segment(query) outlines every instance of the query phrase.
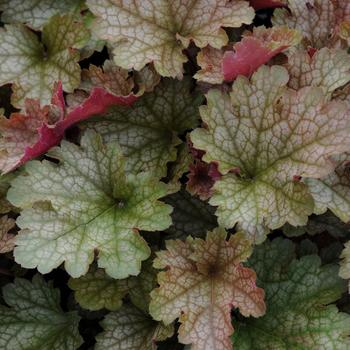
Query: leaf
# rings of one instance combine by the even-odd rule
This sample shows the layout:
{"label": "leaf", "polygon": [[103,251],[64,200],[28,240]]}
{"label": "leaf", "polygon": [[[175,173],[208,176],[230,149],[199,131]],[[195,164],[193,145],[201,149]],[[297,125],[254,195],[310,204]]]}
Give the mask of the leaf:
{"label": "leaf", "polygon": [[9,216],[2,216],[0,219],[0,254],[10,252],[14,249],[15,243],[15,236],[14,234],[10,234],[9,231],[15,227],[15,220],[13,219],[7,217]]}
{"label": "leaf", "polygon": [[17,107],[23,107],[26,98],[38,99],[41,105],[49,104],[52,94],[53,86],[55,82],[61,81],[64,91],[71,92],[79,85],[80,81],[79,50],[89,38],[89,33],[82,23],[76,21],[73,16],[67,15],[61,16],[55,15],[44,27],[42,33],[42,40],[40,41],[35,33],[23,25],[8,25],[1,29],[0,34],[0,85],[14,83],[13,87],[14,93],[12,97],[12,104]]}
{"label": "leaf", "polygon": [[106,60],[103,65],[103,68],[94,65],[90,65],[88,70],[86,69],[82,71],[83,77],[83,86],[79,87],[89,92],[95,87],[99,87],[103,88],[110,93],[117,96],[126,96],[131,94],[134,86],[133,80],[129,78],[127,71],[121,68],[116,66],[112,61]]}
{"label": "leaf", "polygon": [[350,81],[350,57],[345,50],[322,48],[311,55],[305,50],[297,50],[293,51],[288,54],[288,63],[284,66],[287,68],[290,78],[288,85],[295,90],[308,86],[316,86],[321,87],[326,95],[330,98],[333,92]]}
{"label": "leaf", "polygon": [[297,237],[307,233],[308,234],[313,236],[317,234],[327,233],[332,236],[336,238],[341,237],[350,237],[350,224],[342,222],[341,220],[329,211],[321,215],[311,216],[308,221],[306,226],[302,226],[296,227],[287,224],[283,226],[283,233],[288,237]]}
{"label": "leaf", "polygon": [[161,323],[155,321],[149,316],[134,306],[124,305],[122,308],[115,312],[108,314],[101,323],[104,331],[96,337],[97,341],[95,349],[98,350],[112,349],[117,350],[152,350],[157,349],[156,342],[165,340],[172,335],[174,331],[172,325],[165,326]]}
{"label": "leaf", "polygon": [[167,229],[171,223],[170,215],[171,207],[157,200],[167,194],[167,186],[157,180],[149,173],[131,174],[125,172],[124,163],[119,146],[115,143],[103,144],[100,136],[91,131],[84,134],[80,147],[65,141],[58,147],[50,151],[49,156],[60,161],[58,165],[48,161],[33,161],[26,164],[25,172],[14,180],[8,194],[10,202],[24,209],[16,223],[22,230],[16,238],[15,258],[18,263],[27,268],[37,268],[42,273],[47,273],[65,261],[65,268],[72,277],[78,277],[85,274],[94,258],[94,251],[98,252],[98,266],[106,269],[106,273],[114,278],[121,279],[131,275],[136,275],[140,272],[141,261],[147,259],[150,254],[149,248],[137,230],[153,231]]}
{"label": "leaf", "polygon": [[94,311],[104,308],[111,310],[118,310],[122,305],[122,298],[128,293],[128,288],[127,279],[120,280],[114,279],[108,276],[103,269],[99,269],[95,267],[92,267],[87,274],[78,278],[69,278],[68,287],[74,290],[74,295],[76,300],[83,308]]}
{"label": "leaf", "polygon": [[192,344],[192,350],[232,349],[228,336],[234,331],[231,325],[231,307],[239,307],[241,315],[259,317],[265,313],[264,294],[263,290],[255,286],[255,271],[243,267],[241,262],[246,260],[251,252],[250,242],[242,237],[242,233],[238,233],[226,240],[226,231],[219,228],[208,233],[206,240],[187,238],[186,242],[178,240],[166,241],[167,250],[156,253],[158,257],[154,262],[154,267],[166,270],[158,274],[158,282],[160,286],[151,293],[150,313],[154,319],[161,320],[166,324],[170,324],[175,318],[180,317],[179,342],[186,344]]}
{"label": "leaf", "polygon": [[24,113],[13,113],[10,118],[0,117],[0,129],[1,133],[0,142],[0,169],[5,173],[13,170],[28,161],[47,152],[52,147],[58,145],[61,140],[64,136],[65,130],[78,122],[86,119],[96,114],[105,112],[109,106],[114,104],[129,105],[135,101],[137,97],[132,94],[125,96],[118,96],[112,94],[100,87],[93,88],[89,96],[69,111],[65,106],[61,83],[55,87],[54,94],[50,105],[41,107],[37,100],[26,100]]}
{"label": "leaf", "polygon": [[100,269],[95,266],[91,267],[87,274],[78,278],[70,278],[68,285],[74,292],[75,300],[84,308],[90,310],[98,310],[105,308],[112,311],[117,310],[122,306],[124,297],[128,294],[133,304],[143,311],[147,313],[150,299],[149,293],[157,286],[156,277],[156,271],[152,266],[151,260],[147,260],[143,264],[141,272],[136,276],[132,276],[127,279],[114,279],[107,275],[103,269]]}
{"label": "leaf", "polygon": [[284,8],[275,10],[272,20],[273,25],[284,25],[299,30],[302,34],[304,38],[303,43],[305,48],[309,46],[316,48],[340,46],[339,33],[340,27],[343,22],[350,19],[350,3],[346,0],[338,0],[334,1],[326,0],[288,0],[289,11]]}
{"label": "leaf", "polygon": [[350,221],[350,170],[349,166],[350,162],[350,155],[345,153],[335,158],[338,164],[338,165],[334,172],[323,178],[319,179],[305,179],[305,181],[308,186],[310,192],[314,199],[315,203],[314,213],[319,214],[323,214],[329,209],[344,222],[346,223]]}
{"label": "leaf", "polygon": [[108,40],[114,44],[114,60],[117,65],[127,69],[141,70],[147,63],[153,62],[156,70],[161,76],[176,77],[182,77],[183,63],[187,61],[187,57],[183,54],[183,50],[188,47],[191,41],[201,48],[209,44],[213,47],[220,48],[227,44],[228,38],[222,27],[240,27],[243,23],[251,24],[255,13],[246,1],[235,1],[197,0],[188,2],[160,0],[151,0],[146,3],[141,1],[127,2],[119,0],[88,0],[87,4],[89,8],[98,18],[95,24],[95,32],[103,39]]}
{"label": "leaf", "polygon": [[288,74],[283,67],[276,66],[270,67],[262,66],[252,77],[251,82],[246,78],[241,76],[236,79],[230,94],[212,90],[207,95],[207,106],[201,107],[201,115],[208,128],[197,129],[190,135],[195,148],[207,151],[202,160],[209,162],[218,162],[219,170],[224,176],[214,184],[214,194],[209,203],[219,207],[216,213],[220,225],[230,229],[237,223],[248,232],[251,238],[257,242],[261,242],[265,238],[266,228],[277,229],[287,222],[295,226],[306,225],[307,217],[313,212],[313,202],[305,184],[301,183],[296,176],[318,178],[328,175],[335,167],[328,157],[334,154],[341,153],[349,148],[350,113],[346,103],[335,101],[327,102],[320,88],[308,87],[295,92],[285,88],[288,81]]}
{"label": "leaf", "polygon": [[127,160],[126,167],[133,172],[150,171],[161,177],[166,175],[166,166],[168,162],[176,160],[176,148],[181,142],[178,136],[187,130],[195,127],[198,123],[199,118],[198,107],[202,100],[202,96],[190,93],[191,81],[187,79],[180,82],[175,80],[165,79],[153,92],[144,95],[130,108],[117,107],[113,108],[104,116],[89,122],[87,126],[100,133],[106,142],[118,141]]}
{"label": "leaf", "polygon": [[[339,276],[342,278],[350,280],[350,246],[350,242],[349,240],[346,244],[345,242],[345,247],[340,257],[342,259],[339,272]],[[350,292],[350,281],[349,282],[348,286],[349,290],[349,294]]]}
{"label": "leaf", "polygon": [[220,84],[224,81],[232,81],[239,75],[249,76],[261,66],[266,63],[274,56],[292,46],[298,44],[301,39],[300,35],[297,31],[289,29],[286,27],[280,27],[266,28],[263,26],[254,28],[253,32],[245,31],[242,37],[242,40],[221,50],[216,49],[209,47],[202,49],[197,58],[198,62],[202,69],[195,75],[196,79],[214,84]]}
{"label": "leaf", "polygon": [[80,8],[82,1],[80,0],[62,0],[58,1],[52,0],[0,0],[0,10],[3,11],[1,17],[2,22],[7,23],[23,23],[28,25],[34,29],[41,29],[50,19],[53,15],[72,13]]}
{"label": "leaf", "polygon": [[35,275],[32,282],[19,278],[15,279],[15,283],[6,285],[3,289],[3,294],[5,301],[10,307],[1,306],[0,319],[0,347],[5,350],[29,350],[33,349],[50,350],[73,350],[78,348],[82,343],[82,339],[79,334],[78,330],[78,326],[80,319],[76,312],[63,312],[60,305],[60,294],[59,290],[53,288],[52,282],[46,283],[39,275]]}
{"label": "leaf", "polygon": [[328,305],[337,300],[344,290],[344,285],[337,275],[338,268],[335,264],[321,266],[320,258],[315,255],[304,256],[300,259],[295,259],[294,245],[289,241],[278,238],[271,242],[267,242],[255,248],[254,253],[248,263],[257,273],[259,285],[264,288],[266,295],[267,311],[265,315],[259,319],[248,318],[235,323],[237,330],[233,337],[233,344],[235,349],[246,350],[279,350],[300,349],[317,350],[321,349],[334,350],[344,350],[348,349],[349,342],[347,337],[350,332],[350,316],[344,313],[339,312],[335,305]]}
{"label": "leaf", "polygon": [[174,209],[171,215],[172,217],[172,225],[166,230],[167,238],[184,238],[190,235],[197,237],[204,237],[206,232],[215,228],[217,225],[216,217],[214,215],[214,208],[205,202],[202,201],[197,198],[192,196],[185,190],[183,190],[166,197],[164,200],[167,204],[171,205]]}

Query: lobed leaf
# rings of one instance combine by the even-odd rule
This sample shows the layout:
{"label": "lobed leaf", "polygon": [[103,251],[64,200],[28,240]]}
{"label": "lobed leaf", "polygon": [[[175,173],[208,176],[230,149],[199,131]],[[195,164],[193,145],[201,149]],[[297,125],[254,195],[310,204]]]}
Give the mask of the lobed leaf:
{"label": "lobed leaf", "polygon": [[47,283],[37,274],[31,282],[25,279],[17,278],[13,284],[6,285],[3,289],[3,296],[5,301],[9,307],[0,305],[0,348],[6,350],[29,350],[33,349],[50,350],[72,350],[77,349],[82,343],[82,339],[79,334],[78,327],[80,319],[76,312],[63,312],[60,303],[60,294],[59,290],[53,288],[52,282]]}
{"label": "lobed leaf", "polygon": [[156,70],[161,76],[176,77],[181,77],[183,72],[183,63],[187,61],[187,57],[182,53],[192,40],[198,47],[204,47],[209,44],[217,49],[227,44],[228,38],[222,27],[240,27],[243,23],[251,24],[255,13],[246,1],[239,1],[195,0],[190,2],[161,0],[151,0],[146,2],[139,0],[135,1],[107,0],[88,0],[87,4],[89,8],[98,18],[95,24],[95,32],[102,38],[108,40],[114,44],[114,60],[117,65],[127,69],[141,70],[147,63],[153,62]]}
{"label": "lobed leaf", "polygon": [[350,113],[346,103],[335,101],[327,102],[321,88],[308,87],[295,92],[285,88],[289,77],[284,67],[274,66],[270,68],[263,66],[252,76],[251,83],[247,78],[240,76],[234,83],[230,94],[212,90],[207,95],[208,105],[201,107],[201,117],[208,127],[195,130],[190,136],[195,147],[207,151],[202,160],[209,162],[218,162],[219,170],[224,176],[214,184],[214,194],[210,201],[212,205],[218,206],[217,212],[219,224],[227,228],[233,227],[237,223],[246,230],[257,243],[265,238],[266,228],[277,229],[287,222],[295,226],[306,225],[307,217],[313,212],[313,201],[305,184],[301,183],[296,176],[320,178],[330,173],[334,167],[333,163],[329,160],[329,156],[341,153],[349,148]]}
{"label": "lobed leaf", "polygon": [[27,268],[37,268],[42,273],[47,273],[64,262],[67,272],[74,278],[85,274],[94,258],[94,251],[98,252],[98,266],[106,269],[107,274],[114,278],[124,278],[130,275],[136,275],[140,272],[141,261],[147,259],[150,254],[149,248],[137,230],[153,231],[167,229],[171,223],[170,215],[171,207],[157,200],[167,194],[167,185],[159,182],[149,173],[130,174],[125,172],[124,163],[119,146],[115,143],[103,144],[99,135],[91,131],[84,134],[80,147],[65,141],[58,147],[50,151],[49,156],[60,160],[58,165],[48,161],[31,161],[25,167],[26,172],[15,179],[8,194],[9,201],[22,208],[21,216],[17,220],[17,225],[22,229],[16,240],[15,258],[18,263]]}
{"label": "lobed leaf", "polygon": [[49,104],[52,94],[53,84],[61,80],[64,91],[71,92],[79,85],[80,81],[79,50],[89,38],[89,33],[82,23],[75,20],[73,16],[67,15],[61,16],[57,15],[52,17],[48,23],[44,26],[41,37],[41,42],[38,38],[37,35],[24,25],[6,25],[0,32],[0,85],[13,83],[13,87],[14,93],[12,97],[12,104],[17,107],[23,107],[26,98],[38,99],[41,105]]}
{"label": "lobed leaf", "polygon": [[281,239],[276,239],[255,248],[254,253],[248,263],[257,273],[257,282],[266,292],[267,313],[259,319],[246,319],[235,322],[237,330],[232,338],[235,349],[248,350],[266,350],[270,349],[281,350],[293,349],[324,350],[336,350],[349,349],[350,316],[344,313],[339,312],[336,306],[331,303],[337,300],[344,290],[344,285],[337,275],[338,267],[334,264],[321,266],[320,258],[315,255],[307,255],[299,259],[295,258],[294,244],[290,241]]}
{"label": "lobed leaf", "polygon": [[246,260],[251,251],[250,242],[244,239],[241,233],[235,234],[226,241],[226,231],[219,228],[208,233],[206,240],[189,238],[184,242],[179,240],[167,241],[167,250],[157,253],[157,258],[154,262],[154,266],[166,270],[158,274],[158,282],[160,286],[151,293],[150,313],[154,319],[161,320],[167,325],[179,317],[181,325],[179,329],[179,342],[192,345],[192,350],[232,349],[228,336],[234,331],[231,325],[231,307],[238,307],[241,313],[246,317],[250,316],[259,317],[265,313],[264,294],[263,290],[255,286],[255,271],[243,267],[241,262]]}

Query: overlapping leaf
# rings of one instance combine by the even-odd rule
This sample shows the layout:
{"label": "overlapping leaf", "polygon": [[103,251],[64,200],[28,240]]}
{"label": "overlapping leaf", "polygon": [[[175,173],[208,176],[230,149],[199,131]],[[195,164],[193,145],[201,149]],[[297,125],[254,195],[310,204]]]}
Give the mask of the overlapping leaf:
{"label": "overlapping leaf", "polygon": [[350,241],[348,241],[345,245],[345,247],[341,255],[342,260],[341,263],[339,274],[341,278],[348,279],[349,281],[349,294],[350,292]]}
{"label": "overlapping leaf", "polygon": [[289,11],[285,8],[275,10],[273,19],[272,21],[274,25],[286,25],[290,28],[294,28],[299,30],[303,34],[305,47],[310,46],[316,48],[340,46],[341,36],[344,35],[344,25],[346,26],[350,20],[350,3],[346,0],[288,0]]}
{"label": "overlapping leaf", "polygon": [[151,0],[147,2],[139,0],[135,1],[107,0],[88,0],[87,4],[92,12],[99,17],[95,26],[96,33],[102,38],[115,43],[114,58],[117,65],[127,69],[132,68],[140,71],[148,62],[153,62],[158,73],[164,76],[182,76],[183,64],[187,59],[183,52],[193,40],[198,47],[206,47],[209,43],[212,47],[219,48],[227,44],[228,38],[222,27],[239,27],[244,23],[248,24],[252,22],[254,15],[254,10],[250,8],[248,2],[240,1],[195,0],[190,2],[161,0]]}
{"label": "overlapping leaf", "polygon": [[265,313],[264,294],[262,289],[256,287],[254,271],[243,267],[241,262],[246,260],[251,252],[250,242],[242,237],[241,233],[236,234],[226,241],[226,232],[221,228],[208,233],[206,240],[189,238],[184,242],[179,240],[167,241],[167,250],[158,253],[153,266],[167,270],[159,273],[158,278],[159,288],[154,290],[151,295],[150,314],[157,320],[162,320],[165,324],[169,324],[178,317],[181,323],[179,330],[179,341],[185,344],[192,344],[192,350],[232,349],[228,336],[234,331],[231,325],[231,307],[239,307],[240,313],[247,317],[251,316],[258,317]]}
{"label": "overlapping leaf", "polygon": [[309,190],[314,199],[315,203],[314,213],[319,214],[325,213],[329,209],[344,222],[350,222],[350,170],[349,166],[350,158],[349,154],[345,153],[333,159],[338,163],[338,165],[334,172],[323,178],[319,179],[306,179],[305,181],[309,188]]}
{"label": "overlapping leaf", "polygon": [[56,289],[54,289],[52,283],[47,283],[38,275],[33,278],[32,282],[20,278],[16,279],[14,283],[6,285],[3,289],[3,294],[5,302],[10,307],[0,306],[0,348],[6,350],[29,350],[33,349],[50,350],[73,350],[78,349],[82,342],[78,329],[80,318],[76,312],[63,312],[60,303],[60,292]]}
{"label": "overlapping leaf", "polygon": [[186,190],[182,190],[167,197],[163,200],[174,208],[172,215],[172,225],[166,230],[167,238],[184,238],[190,235],[197,237],[204,237],[206,232],[213,229],[217,226],[217,223],[213,207],[195,197],[191,196]]}
{"label": "overlapping leaf", "polygon": [[166,164],[176,159],[176,146],[181,142],[178,136],[187,130],[195,127],[198,123],[199,118],[198,107],[203,98],[195,93],[190,93],[191,82],[187,79],[180,81],[165,79],[153,92],[144,95],[131,107],[113,107],[106,115],[88,123],[88,127],[100,133],[105,141],[118,141],[127,160],[127,169],[137,172],[141,170],[151,171],[163,177],[166,173]]}
{"label": "overlapping leaf", "polygon": [[286,6],[286,0],[249,0],[250,3],[253,8],[257,10],[268,8],[271,8],[282,7]]}
{"label": "overlapping leaf", "polygon": [[276,239],[272,242],[267,242],[255,248],[254,253],[249,261],[249,265],[254,268],[257,274],[258,285],[264,288],[266,294],[267,312],[261,319],[246,319],[234,323],[237,330],[233,337],[234,348],[242,350],[268,350],[272,349],[279,350],[299,349],[318,350],[322,349],[333,350],[345,350],[349,348],[350,316],[344,313],[339,312],[335,305],[329,305],[340,297],[345,287],[343,281],[337,276],[338,266],[334,264],[321,266],[320,258],[315,255],[303,256],[300,260],[295,259],[294,246],[289,240]]}
{"label": "overlapping leaf", "polygon": [[333,49],[323,48],[312,54],[305,50],[296,50],[288,55],[288,62],[285,66],[289,72],[290,78],[288,85],[295,90],[308,86],[316,86],[321,87],[326,95],[330,98],[333,92],[346,84],[350,81],[350,56],[346,51],[338,49]]}
{"label": "overlapping leaf", "polygon": [[26,100],[25,107],[25,113],[13,113],[10,118],[0,117],[0,129],[1,133],[0,142],[0,169],[4,174],[10,171],[30,160],[45,153],[52,147],[58,144],[64,136],[65,130],[78,122],[86,119],[96,114],[105,112],[109,106],[117,104],[122,105],[129,105],[136,100],[136,96],[130,93],[126,96],[115,95],[101,87],[96,87],[92,89],[89,95],[68,111],[65,105],[61,83],[54,90],[51,104],[43,107],[42,108],[37,100]]}
{"label": "overlapping leaf", "polygon": [[[253,76],[250,83],[247,78],[240,76],[234,83],[231,94],[222,93],[216,90],[210,91],[207,96],[208,105],[201,107],[201,115],[208,128],[196,130],[190,135],[195,147],[207,151],[203,158],[207,162],[218,161],[220,173],[225,174],[214,186],[214,194],[209,203],[218,206],[217,214],[221,225],[229,228],[238,223],[249,232],[254,240],[259,241],[263,239],[266,228],[275,229],[287,222],[297,226],[306,224],[307,218],[313,211],[313,202],[305,184],[301,183],[296,176],[319,178],[325,176],[331,172],[334,166],[328,157],[345,151],[349,148],[350,114],[346,103],[333,101],[327,102],[321,88],[312,87],[302,89],[296,92],[285,88],[289,78],[286,70],[282,67],[274,66],[270,68],[263,66]],[[228,173],[235,168],[237,173]]]}
{"label": "overlapping leaf", "polygon": [[161,323],[155,321],[149,316],[136,307],[129,305],[124,305],[121,309],[106,316],[106,318],[100,323],[104,330],[101,334],[97,336],[97,343],[95,349],[98,350],[112,349],[117,350],[153,350],[157,349],[156,342],[164,340],[171,336],[174,330],[172,325],[165,326]]}
{"label": "overlapping leaf", "polygon": [[167,229],[171,223],[170,215],[171,207],[157,200],[167,194],[167,186],[152,177],[151,173],[141,173],[137,175],[125,173],[123,160],[119,146],[115,143],[103,144],[99,135],[90,131],[85,134],[81,141],[81,147],[64,141],[60,148],[53,149],[48,155],[61,161],[58,165],[48,161],[34,161],[27,163],[24,174],[14,179],[8,197],[12,203],[24,209],[16,223],[22,230],[16,239],[15,260],[23,266],[30,268],[37,267],[41,273],[47,273],[64,262],[67,272],[75,278],[85,274],[94,258],[94,251],[98,252],[98,265],[106,270],[109,275],[115,278],[122,278],[139,273],[142,260],[146,259],[150,253],[147,243],[138,235],[138,230],[153,231]]}
{"label": "overlapping leaf", "polygon": [[76,21],[73,16],[67,15],[63,16],[55,15],[44,27],[42,33],[42,40],[40,41],[36,34],[23,25],[8,25],[1,29],[0,34],[0,84],[13,83],[14,94],[12,97],[12,103],[16,106],[23,106],[25,98],[31,98],[38,99],[42,105],[50,103],[53,87],[55,82],[61,81],[64,91],[71,92],[79,85],[80,81],[79,53],[77,49],[82,47],[89,37],[89,34],[82,23]]}
{"label": "overlapping leaf", "polygon": [[194,76],[199,80],[215,84],[219,84],[224,81],[233,81],[239,75],[249,76],[262,65],[266,63],[273,57],[291,46],[298,44],[301,38],[298,32],[284,27],[280,27],[266,28],[264,26],[254,28],[253,32],[245,32],[241,41],[238,42],[221,50],[216,49],[209,47],[204,48],[198,55],[198,63],[202,69]]}
{"label": "overlapping leaf", "polygon": [[0,0],[0,10],[3,11],[1,17],[2,22],[7,23],[23,23],[28,25],[34,29],[39,29],[48,22],[51,17],[60,13],[60,15],[73,12],[79,9],[82,2],[81,0],[62,0],[58,1],[54,0]]}

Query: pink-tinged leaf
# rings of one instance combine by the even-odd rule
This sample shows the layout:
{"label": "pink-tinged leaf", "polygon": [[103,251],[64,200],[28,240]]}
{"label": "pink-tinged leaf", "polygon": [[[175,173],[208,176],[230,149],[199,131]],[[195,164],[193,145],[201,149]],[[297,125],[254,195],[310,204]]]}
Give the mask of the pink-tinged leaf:
{"label": "pink-tinged leaf", "polygon": [[294,45],[298,44],[301,39],[301,37],[297,31],[289,29],[286,27],[280,27],[266,28],[263,26],[255,28],[253,32],[245,32],[241,41],[220,50],[208,46],[201,50],[197,57],[198,64],[201,68],[194,77],[198,80],[213,84],[220,84],[224,81],[232,81],[239,75],[249,76],[261,66],[266,63],[272,58],[279,53]]}
{"label": "pink-tinged leaf", "polygon": [[268,8],[270,8],[285,7],[286,5],[285,1],[283,0],[250,0],[250,5],[256,10]]}
{"label": "pink-tinged leaf", "polygon": [[225,81],[232,81],[239,75],[249,76],[262,65],[268,62],[271,58],[280,53],[289,47],[297,44],[301,38],[297,31],[291,30],[286,27],[276,27],[272,28],[258,27],[251,33],[245,34],[242,40],[234,45],[234,51],[230,50],[225,52],[222,63],[222,68]]}
{"label": "pink-tinged leaf", "polygon": [[56,85],[50,106],[40,107],[38,101],[27,99],[25,113],[15,113],[11,115],[9,119],[3,117],[0,121],[0,129],[2,136],[0,139],[0,168],[3,173],[7,173],[28,161],[45,153],[52,147],[58,144],[62,139],[66,130],[76,123],[87,119],[92,116],[105,113],[111,105],[130,105],[138,98],[132,94],[125,96],[118,96],[111,93],[100,87],[94,88],[83,102],[69,111],[66,110],[63,94],[62,86],[60,83]]}
{"label": "pink-tinged leaf", "polygon": [[198,195],[201,200],[207,200],[212,194],[212,188],[215,183],[221,176],[220,172],[218,171],[218,167],[216,163],[206,163],[199,160],[195,160],[189,167],[190,172],[187,176],[188,180],[186,187],[187,191],[194,195]]}
{"label": "pink-tinged leaf", "polygon": [[157,258],[154,262],[154,266],[166,270],[158,274],[158,282],[160,286],[151,293],[150,313],[157,320],[161,320],[166,324],[171,324],[178,316],[181,324],[179,331],[179,342],[186,344],[192,344],[191,350],[231,350],[232,346],[229,337],[233,332],[231,320],[231,308],[238,308],[241,314],[246,317],[250,316],[257,317],[262,316],[265,312],[264,291],[256,286],[256,275],[254,271],[242,266],[241,262],[245,261],[251,253],[251,242],[243,238],[243,233],[237,233],[226,240],[227,235],[224,229],[218,228],[208,233],[206,240],[189,238],[184,242],[180,240],[167,241],[167,250],[157,253]]}

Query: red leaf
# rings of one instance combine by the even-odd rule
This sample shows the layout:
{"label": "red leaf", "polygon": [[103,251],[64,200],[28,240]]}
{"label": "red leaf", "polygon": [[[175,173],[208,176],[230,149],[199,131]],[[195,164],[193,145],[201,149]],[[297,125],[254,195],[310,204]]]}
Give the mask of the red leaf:
{"label": "red leaf", "polygon": [[52,98],[51,105],[40,108],[39,103],[34,100],[26,100],[26,114],[16,113],[12,114],[9,119],[3,117],[0,121],[0,129],[2,136],[0,143],[1,150],[0,157],[0,169],[5,173],[10,171],[30,160],[45,153],[52,147],[58,144],[64,136],[65,130],[80,121],[85,120],[94,115],[103,114],[112,105],[130,105],[138,98],[132,94],[125,96],[117,96],[110,93],[101,87],[94,88],[86,100],[72,110],[67,113],[63,95],[62,85],[60,82],[56,87]]}
{"label": "red leaf", "polygon": [[250,0],[250,5],[256,10],[267,8],[273,8],[282,7],[286,7],[286,5],[283,0],[279,1],[280,0]]}

